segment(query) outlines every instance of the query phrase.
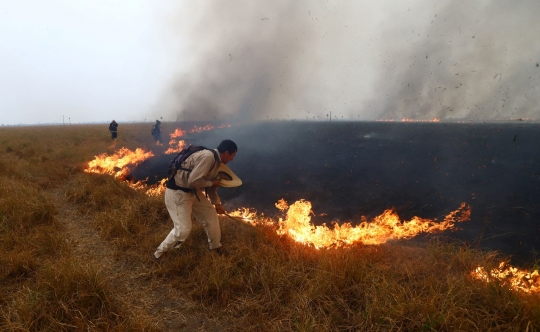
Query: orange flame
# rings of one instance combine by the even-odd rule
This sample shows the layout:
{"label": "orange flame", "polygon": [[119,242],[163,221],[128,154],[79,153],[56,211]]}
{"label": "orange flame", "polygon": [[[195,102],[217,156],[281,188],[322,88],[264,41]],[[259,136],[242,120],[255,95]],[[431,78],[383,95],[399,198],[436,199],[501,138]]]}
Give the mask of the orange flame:
{"label": "orange flame", "polygon": [[165,154],[179,153],[181,151],[186,147],[186,144],[184,140],[181,140],[177,142],[173,142],[171,139],[170,146],[165,152]]}
{"label": "orange flame", "polygon": [[149,187],[146,191],[146,194],[149,196],[157,196],[155,197],[162,195],[165,191],[167,178],[164,178],[158,183]]}
{"label": "orange flame", "polygon": [[[431,120],[417,120],[409,118],[403,118],[402,117],[401,122],[419,122],[423,123],[428,122],[436,123],[440,122],[440,119],[436,118],[435,118]],[[395,122],[395,120],[393,119],[377,119],[376,122]]]}
{"label": "orange flame", "polygon": [[496,280],[500,281],[503,285],[507,286],[514,290],[529,293],[540,293],[540,275],[537,269],[532,272],[532,273],[521,270],[511,266],[506,262],[502,261],[499,265],[499,267],[493,269],[488,273],[484,267],[478,267],[470,274],[473,278],[489,282]]}
{"label": "orange flame", "polygon": [[165,154],[177,153],[181,151],[186,145],[184,140],[181,140],[177,142],[177,138],[180,137],[184,136],[186,132],[180,129],[175,129],[175,131],[174,132],[170,134],[170,138],[169,147],[165,152]]}
{"label": "orange flame", "polygon": [[[214,129],[214,126],[210,125],[199,127],[201,126],[195,126],[187,131],[179,129],[175,129],[174,133],[169,134],[171,139],[169,143],[169,148],[165,152],[165,154],[170,154],[179,152],[187,146],[184,140],[177,141],[178,138],[184,136],[186,132],[193,133],[205,131]],[[227,126],[230,127],[230,125],[224,125],[219,126],[219,128],[223,128]]]}
{"label": "orange flame", "polygon": [[125,148],[121,148],[112,155],[108,155],[105,153],[95,157],[96,158],[88,163],[88,167],[84,171],[88,173],[96,173],[113,175],[115,178],[124,179],[129,172],[129,167],[137,165],[154,155],[151,151],[148,152],[142,149],[138,148],[134,151]]}
{"label": "orange flame", "polygon": [[[370,222],[363,218],[363,222],[357,226],[353,226],[349,223],[340,224],[334,223],[332,230],[325,225],[317,226],[311,225],[311,202],[301,200],[288,207],[287,217],[279,220],[279,234],[286,234],[298,242],[309,244],[317,248],[339,247],[345,245],[356,243],[371,244],[380,244],[392,239],[409,239],[421,233],[431,233],[453,228],[456,222],[470,220],[470,208],[466,203],[462,203],[459,209],[448,214],[443,221],[439,223],[432,220],[415,217],[411,220],[402,222],[393,209],[387,210]],[[282,199],[275,205],[282,210],[287,209],[287,203]]]}
{"label": "orange flame", "polygon": [[257,218],[258,217],[256,212],[254,209],[246,208],[241,208],[237,210],[230,213],[229,214],[230,216],[237,217],[241,218],[242,220],[243,221],[249,224],[254,224]]}
{"label": "orange flame", "polygon": [[[340,224],[334,223],[331,229],[324,224],[319,226],[311,225],[311,205],[310,201],[300,200],[289,206],[285,200],[281,199],[274,205],[282,211],[288,211],[285,219],[279,218],[277,234],[286,235],[298,242],[313,245],[316,249],[335,247],[340,247],[356,243],[361,243],[371,245],[376,245],[384,243],[392,239],[409,239],[421,233],[432,233],[450,229],[454,229],[455,223],[470,220],[470,206],[464,203],[456,210],[448,214],[442,222],[414,217],[409,221],[401,221],[393,209],[385,210],[380,216],[375,217],[373,221],[369,222],[363,216],[361,225],[353,226],[349,223]],[[241,217],[243,221],[249,224],[254,224],[257,216],[252,209],[243,208],[231,213],[232,216]]]}
{"label": "orange flame", "polygon": [[400,121],[405,122],[440,122],[440,119],[436,118],[435,118],[431,120],[416,120],[408,118],[404,118]]}

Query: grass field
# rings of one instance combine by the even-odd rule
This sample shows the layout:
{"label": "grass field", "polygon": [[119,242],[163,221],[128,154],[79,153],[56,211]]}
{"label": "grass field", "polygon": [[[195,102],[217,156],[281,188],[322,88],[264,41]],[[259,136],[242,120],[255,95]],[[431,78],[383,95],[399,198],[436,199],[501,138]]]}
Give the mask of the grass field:
{"label": "grass field", "polygon": [[[192,234],[178,253],[166,255],[166,262],[158,266],[150,256],[172,227],[162,197],[151,197],[107,175],[84,173],[85,163],[102,153],[110,153],[123,146],[131,149],[153,145],[147,124],[127,124],[119,126],[119,142],[112,148],[106,125],[82,125],[39,127],[6,127],[0,129],[0,277],[0,331],[381,331],[540,331],[540,295],[514,291],[495,280],[488,283],[471,278],[470,274],[478,265],[489,269],[498,265],[502,258],[495,253],[479,252],[458,243],[434,242],[424,248],[391,244],[375,246],[357,245],[345,248],[320,250],[297,243],[286,237],[277,235],[275,226],[261,224],[250,228],[230,219],[220,219],[224,242],[231,254],[225,258],[208,253],[205,231],[195,222]],[[530,269],[538,268],[532,261]]]}

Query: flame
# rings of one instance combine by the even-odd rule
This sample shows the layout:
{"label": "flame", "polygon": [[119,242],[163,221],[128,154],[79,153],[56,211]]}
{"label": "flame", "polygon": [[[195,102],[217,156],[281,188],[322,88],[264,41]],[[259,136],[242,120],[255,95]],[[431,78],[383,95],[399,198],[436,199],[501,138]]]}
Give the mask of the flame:
{"label": "flame", "polygon": [[200,132],[214,129],[214,126],[210,125],[208,125],[201,127],[195,126],[191,129],[188,131],[191,133]]}
{"label": "flame", "polygon": [[405,122],[440,122],[440,119],[436,118],[435,118],[431,120],[416,120],[408,118],[404,118],[400,121]]}
{"label": "flame", "polygon": [[488,273],[484,267],[478,267],[470,274],[473,278],[489,282],[496,280],[500,281],[503,285],[507,286],[514,290],[529,293],[536,293],[540,292],[540,275],[537,269],[530,273],[511,266],[506,262],[504,261],[500,263],[498,268],[494,268]]}
{"label": "flame", "polygon": [[146,194],[149,196],[156,196],[156,197],[161,195],[165,192],[166,186],[167,178],[165,178],[160,181],[160,182],[156,184],[151,186],[146,190]]}
{"label": "flame", "polygon": [[181,150],[185,148],[186,144],[184,140],[177,141],[177,138],[180,137],[184,136],[186,132],[182,130],[177,128],[174,132],[170,134],[169,148],[165,151],[165,154],[177,153],[181,151]]}
{"label": "flame", "polygon": [[173,142],[171,139],[170,146],[165,152],[165,154],[179,153],[181,151],[186,147],[186,144],[184,140],[181,140],[177,142]]}
{"label": "flame", "polygon": [[249,224],[253,224],[256,222],[258,215],[257,217],[257,213],[254,209],[248,208],[241,208],[237,210],[230,213],[228,214],[231,216],[241,218],[241,220]]}
{"label": "flame", "polygon": [[177,128],[174,132],[170,134],[171,139],[174,139],[175,138],[184,136],[186,132],[182,130]]}
{"label": "flame", "polygon": [[88,167],[84,171],[88,173],[95,173],[112,175],[116,178],[123,180],[129,172],[129,168],[137,165],[155,155],[150,151],[148,152],[143,149],[139,148],[133,151],[123,147],[115,152],[112,156],[105,153],[95,157],[96,158],[88,163]]}
{"label": "flame", "polygon": [[287,203],[282,199],[275,205],[282,210],[288,209],[286,219],[279,219],[279,226],[278,233],[287,235],[299,242],[312,245],[316,248],[338,247],[355,243],[372,244],[381,244],[392,239],[409,239],[421,233],[431,233],[453,228],[456,222],[470,220],[470,208],[466,203],[462,203],[459,209],[450,213],[439,223],[432,220],[415,217],[411,220],[402,222],[393,209],[385,210],[380,216],[375,217],[373,221],[368,223],[365,217],[359,226],[353,226],[349,223],[340,224],[334,223],[332,230],[324,224],[320,226],[311,225],[311,205],[309,201],[301,200],[296,202],[287,208]]}
{"label": "flame", "polygon": [[[171,132],[170,137],[169,148],[165,152],[165,154],[170,154],[179,152],[187,146],[184,140],[176,140],[180,137],[183,137],[187,133],[195,133],[214,129],[214,126],[210,125],[202,126],[196,126],[186,131],[185,130],[177,129],[172,133]],[[230,124],[222,124],[218,128],[230,127]]]}
{"label": "flame", "polygon": [[[361,225],[353,226],[349,223],[340,224],[334,223],[331,229],[324,224],[319,226],[311,225],[311,202],[300,200],[289,206],[285,200],[281,199],[274,205],[282,211],[288,211],[285,219],[279,218],[277,233],[281,235],[287,235],[297,242],[312,245],[317,249],[335,247],[340,247],[357,243],[372,245],[382,244],[392,239],[409,239],[421,233],[432,233],[450,229],[454,229],[455,223],[470,220],[470,206],[464,203],[456,210],[448,214],[442,222],[416,217],[409,221],[401,221],[393,209],[387,210],[369,222],[363,216]],[[252,209],[242,208],[230,214],[239,217],[248,224],[255,224],[257,215]],[[272,221],[266,224],[274,224]]]}
{"label": "flame", "polygon": [[[436,123],[440,122],[440,119],[436,118],[429,120],[418,120],[407,118],[403,118],[402,117],[401,122],[418,122],[425,123],[427,122]],[[396,120],[392,119],[377,119],[376,122],[393,122]]]}

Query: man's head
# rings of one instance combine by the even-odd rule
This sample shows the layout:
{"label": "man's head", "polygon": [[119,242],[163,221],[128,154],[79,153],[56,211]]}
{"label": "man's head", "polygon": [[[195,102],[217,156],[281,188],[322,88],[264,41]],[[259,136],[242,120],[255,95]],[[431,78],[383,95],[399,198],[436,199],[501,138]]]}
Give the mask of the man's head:
{"label": "man's head", "polygon": [[238,149],[236,143],[231,140],[223,140],[219,145],[217,149],[220,155],[221,161],[223,164],[227,164],[228,162],[233,161]]}

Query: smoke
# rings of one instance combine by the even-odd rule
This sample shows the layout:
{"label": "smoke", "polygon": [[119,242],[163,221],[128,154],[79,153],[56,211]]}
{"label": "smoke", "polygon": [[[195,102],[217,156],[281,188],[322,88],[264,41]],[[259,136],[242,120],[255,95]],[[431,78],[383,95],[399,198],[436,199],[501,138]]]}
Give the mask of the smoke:
{"label": "smoke", "polygon": [[453,2],[407,1],[359,2],[299,1],[246,2],[234,1],[207,1],[187,4],[174,20],[179,39],[185,44],[180,72],[158,107],[179,120],[223,120],[233,122],[275,119],[326,120],[331,112],[333,118],[348,120],[400,119],[404,117],[416,119],[462,119],[481,120],[502,118],[533,117],[538,109],[540,83],[540,44],[533,42],[540,31],[540,22],[533,16],[540,10],[540,3],[534,0],[526,0],[509,3],[501,1]]}
{"label": "smoke", "polygon": [[[537,64],[540,59],[540,45],[532,42],[540,31],[540,24],[535,15],[540,9],[540,3],[536,1],[503,2],[499,1],[480,1],[482,2],[447,3],[431,15],[429,22],[420,30],[405,30],[401,35],[401,42],[389,45],[387,54],[402,54],[392,59],[379,84],[387,94],[381,109],[383,118],[414,118],[466,119],[477,121],[516,118],[538,118],[540,82],[540,69]],[[386,35],[395,35],[397,27],[393,27]]]}

